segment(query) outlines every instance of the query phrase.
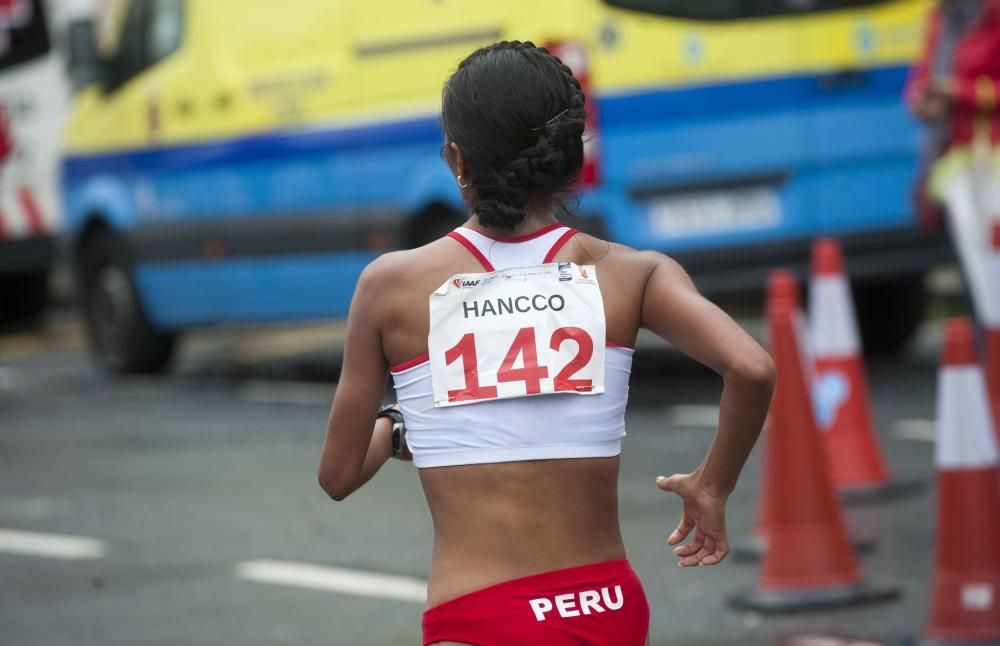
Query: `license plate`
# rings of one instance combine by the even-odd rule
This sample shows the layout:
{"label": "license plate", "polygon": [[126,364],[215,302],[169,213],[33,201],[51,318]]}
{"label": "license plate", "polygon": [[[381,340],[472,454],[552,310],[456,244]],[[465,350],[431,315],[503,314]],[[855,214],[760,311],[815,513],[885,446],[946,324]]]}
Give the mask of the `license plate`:
{"label": "license plate", "polygon": [[765,229],[775,226],[781,218],[781,204],[775,189],[763,187],[746,188],[688,193],[660,198],[650,203],[649,218],[651,231],[659,236],[674,238]]}

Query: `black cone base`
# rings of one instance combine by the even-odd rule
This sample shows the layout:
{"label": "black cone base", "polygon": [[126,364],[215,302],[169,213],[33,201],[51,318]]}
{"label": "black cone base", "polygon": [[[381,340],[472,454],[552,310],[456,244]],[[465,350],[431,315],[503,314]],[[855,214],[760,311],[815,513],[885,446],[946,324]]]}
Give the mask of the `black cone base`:
{"label": "black cone base", "polygon": [[858,605],[885,602],[898,598],[900,591],[897,585],[863,583],[814,589],[788,590],[778,591],[757,589],[731,596],[728,600],[730,606],[739,610],[751,610],[763,613],[784,613],[848,607]]}
{"label": "black cone base", "polygon": [[881,485],[839,488],[837,492],[841,500],[846,504],[854,504],[875,503],[899,499],[920,493],[927,486],[927,480],[919,478],[900,478],[896,477]]}
{"label": "black cone base", "polygon": [[[731,546],[731,554],[735,560],[745,562],[758,561],[762,559],[766,551],[766,538],[754,535],[735,539]],[[869,554],[877,550],[879,540],[873,536],[864,536],[853,534],[848,539],[856,554]]]}

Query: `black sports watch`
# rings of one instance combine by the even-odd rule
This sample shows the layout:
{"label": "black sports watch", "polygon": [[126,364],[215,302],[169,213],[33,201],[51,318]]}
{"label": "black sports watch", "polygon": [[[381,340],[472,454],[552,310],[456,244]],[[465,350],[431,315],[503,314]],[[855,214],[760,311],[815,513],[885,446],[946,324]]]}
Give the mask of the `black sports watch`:
{"label": "black sports watch", "polygon": [[377,418],[385,417],[390,419],[392,423],[391,437],[392,441],[392,449],[393,457],[399,458],[408,457],[410,453],[406,444],[405,433],[405,427],[402,413],[394,407],[396,405],[388,405],[381,408],[377,414]]}

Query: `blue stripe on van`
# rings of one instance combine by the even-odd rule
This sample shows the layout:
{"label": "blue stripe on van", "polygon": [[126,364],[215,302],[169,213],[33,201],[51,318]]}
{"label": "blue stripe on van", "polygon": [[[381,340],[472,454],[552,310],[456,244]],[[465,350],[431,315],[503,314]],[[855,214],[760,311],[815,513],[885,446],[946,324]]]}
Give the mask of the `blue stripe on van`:
{"label": "blue stripe on van", "polygon": [[[859,71],[855,77],[826,74],[812,74],[666,89],[641,90],[601,97],[599,101],[602,126],[607,128],[665,119],[703,118],[708,115],[743,114],[774,110],[808,109],[812,103],[834,99],[841,102],[870,101],[874,98],[898,97],[906,76],[906,68],[901,66]],[[167,170],[300,154],[366,149],[441,140],[437,115],[356,127],[276,132],[239,138],[92,155],[68,155],[63,162],[64,180],[70,181],[99,173],[127,174],[151,170]],[[849,86],[836,85],[846,80]]]}
{"label": "blue stripe on van", "polygon": [[69,155],[64,159],[63,168],[64,179],[69,181],[98,173],[131,173],[149,170],[171,170],[239,161],[247,161],[300,154],[304,155],[341,150],[361,149],[416,143],[440,139],[441,133],[436,116],[355,127],[275,132],[227,140],[203,142],[93,155]]}
{"label": "blue stripe on van", "polygon": [[217,263],[186,261],[139,264],[136,269],[136,280],[149,316],[156,326],[163,329],[179,329],[187,326],[255,321],[338,318],[346,315],[356,282],[365,266],[375,258],[376,253],[359,251],[330,254],[309,254],[277,258],[236,258]]}
{"label": "blue stripe on van", "polygon": [[908,66],[896,66],[861,70],[847,70],[817,74],[797,75],[742,82],[628,92],[604,98],[599,103],[603,126],[632,125],[644,122],[668,119],[705,118],[711,116],[818,108],[829,102],[848,103],[860,101],[901,100],[901,92],[905,82]]}

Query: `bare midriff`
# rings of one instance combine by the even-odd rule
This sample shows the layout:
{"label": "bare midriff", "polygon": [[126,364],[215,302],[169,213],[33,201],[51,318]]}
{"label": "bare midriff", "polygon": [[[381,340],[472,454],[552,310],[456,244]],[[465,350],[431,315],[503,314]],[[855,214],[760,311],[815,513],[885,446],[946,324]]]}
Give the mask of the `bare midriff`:
{"label": "bare midriff", "polygon": [[618,518],[617,485],[620,458],[616,457],[532,461],[430,468],[420,470],[420,476],[433,518],[435,537],[428,592],[428,608],[457,597],[504,581],[565,568],[623,558],[625,554]]}

